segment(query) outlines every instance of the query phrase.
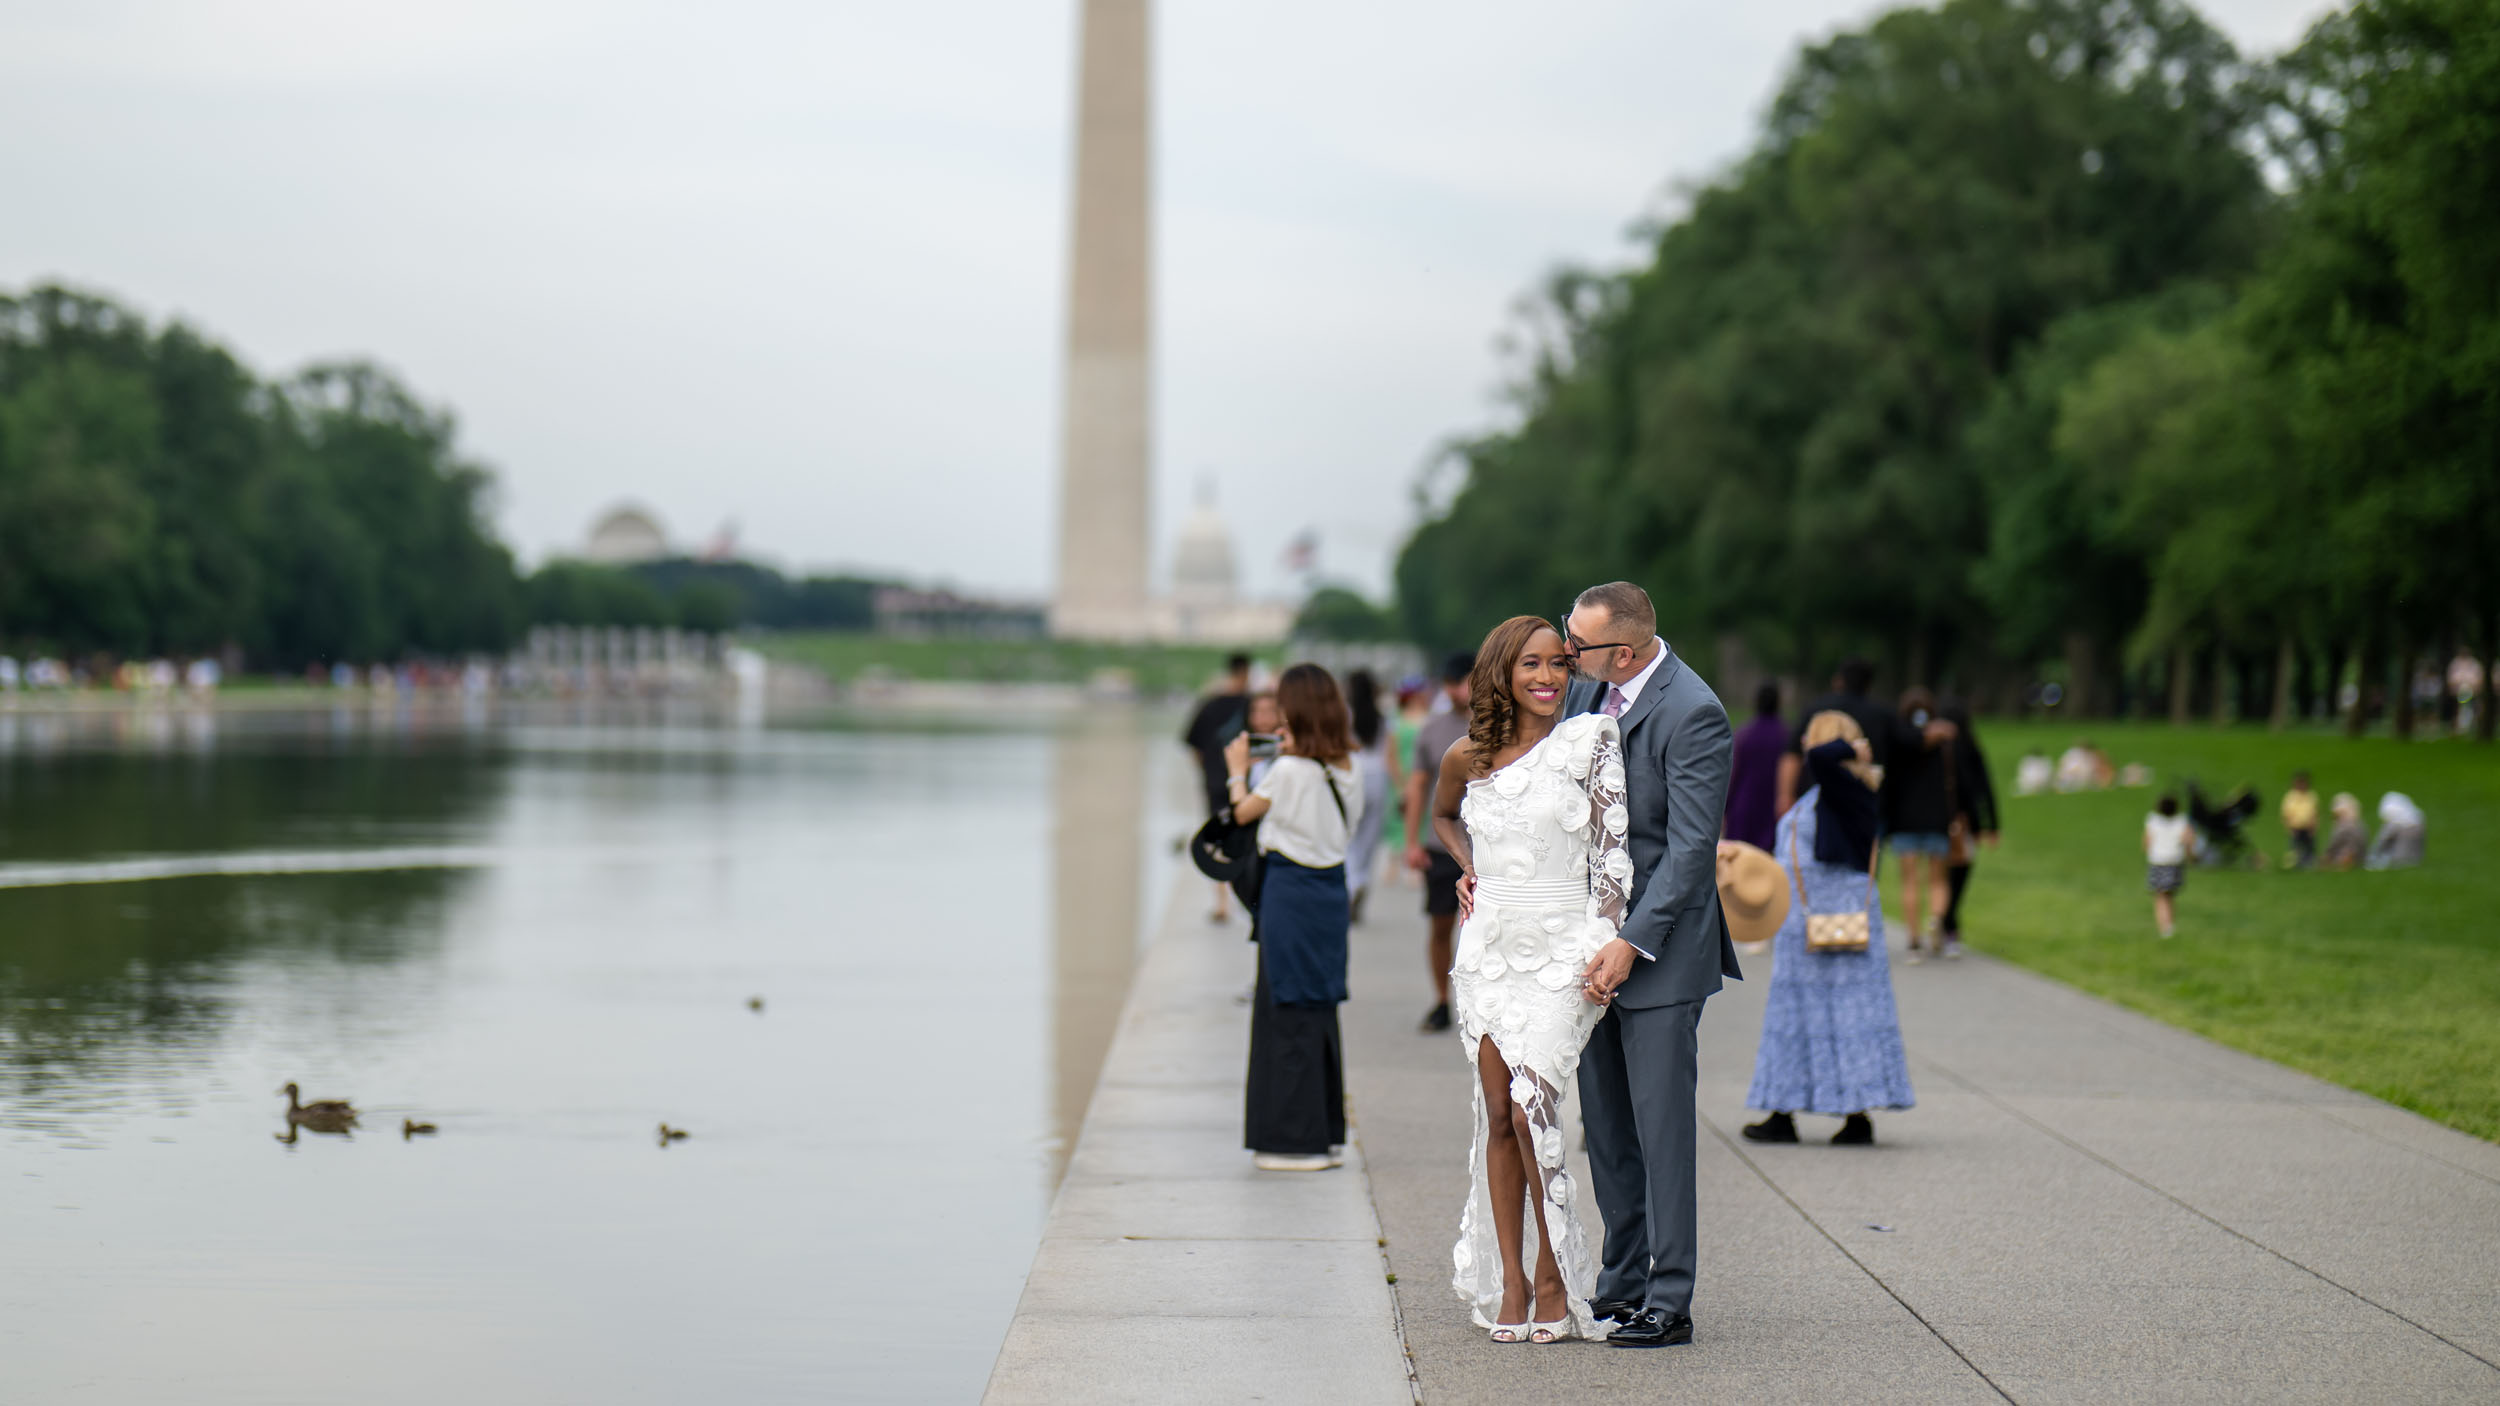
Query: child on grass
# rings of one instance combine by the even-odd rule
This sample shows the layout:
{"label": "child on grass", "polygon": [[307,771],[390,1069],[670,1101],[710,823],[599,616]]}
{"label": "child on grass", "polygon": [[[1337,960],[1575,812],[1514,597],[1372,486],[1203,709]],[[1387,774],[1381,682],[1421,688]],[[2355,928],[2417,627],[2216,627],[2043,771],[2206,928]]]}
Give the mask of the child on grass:
{"label": "child on grass", "polygon": [[2290,787],[2283,796],[2280,807],[2281,820],[2290,838],[2291,849],[2287,868],[2309,869],[2315,865],[2319,799],[2311,784],[2309,773],[2302,769],[2293,773]]}
{"label": "child on grass", "polygon": [[2193,843],[2189,820],[2181,814],[2179,802],[2175,794],[2163,794],[2154,813],[2145,818],[2142,842],[2148,865],[2147,887],[2153,894],[2159,937],[2166,939],[2173,936],[2175,924],[2174,896],[2183,883],[2183,872]]}
{"label": "child on grass", "polygon": [[2324,867],[2331,870],[2349,870],[2361,863],[2368,838],[2361,824],[2361,808],[2357,797],[2348,792],[2337,794],[2329,805],[2334,821],[2324,856]]}

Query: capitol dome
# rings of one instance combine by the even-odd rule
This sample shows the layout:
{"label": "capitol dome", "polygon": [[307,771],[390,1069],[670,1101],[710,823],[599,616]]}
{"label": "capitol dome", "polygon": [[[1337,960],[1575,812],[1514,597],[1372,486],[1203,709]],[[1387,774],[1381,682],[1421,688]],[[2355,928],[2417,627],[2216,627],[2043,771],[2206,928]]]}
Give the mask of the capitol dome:
{"label": "capitol dome", "polygon": [[1223,518],[1211,504],[1202,502],[1185,521],[1176,542],[1172,573],[1172,593],[1175,604],[1196,608],[1222,608],[1233,603],[1237,588],[1237,572],[1230,534]]}
{"label": "capitol dome", "polygon": [[594,562],[621,565],[660,559],[669,554],[665,532],[652,514],[636,505],[620,504],[602,515],[593,525],[584,552],[585,558]]}

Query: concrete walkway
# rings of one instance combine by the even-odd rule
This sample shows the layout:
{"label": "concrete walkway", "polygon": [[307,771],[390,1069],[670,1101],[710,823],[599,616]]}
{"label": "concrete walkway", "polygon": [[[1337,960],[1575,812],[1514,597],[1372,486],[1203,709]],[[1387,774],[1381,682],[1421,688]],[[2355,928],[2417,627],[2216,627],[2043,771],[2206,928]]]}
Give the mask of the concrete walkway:
{"label": "concrete walkway", "polygon": [[2500,1401],[2500,1149],[2386,1104],[2193,1037],[1987,957],[1893,969],[1919,1107],[1877,1118],[1879,1145],[1865,1150],[1824,1145],[1837,1120],[1801,1119],[1802,1145],[1763,1147],[1739,1139],[1769,960],[1709,1004],[1701,1029],[1700,1273],[1692,1348],[1633,1353],[1589,1344],[1498,1348],[1472,1327],[1450,1288],[1450,1249],[1467,1180],[1469,1068],[1456,1042],[1415,1033],[1425,1001],[1421,919],[1408,917],[1416,891],[1401,888],[1357,937],[1347,1032],[1350,1086],[1423,1402],[1461,1403],[1675,1394],[1680,1401]]}
{"label": "concrete walkway", "polygon": [[1242,1094],[1254,954],[1241,921],[1217,928],[1199,916],[1206,885],[1182,881],[1143,961],[984,1400],[990,1403],[1326,1402],[1360,1406],[1408,1406],[1413,1397],[1360,1147],[1349,1147],[1347,1167],[1322,1173],[1258,1173],[1242,1145]]}
{"label": "concrete walkway", "polygon": [[1763,1148],[1738,1139],[1768,966],[1713,1000],[1702,1024],[1701,1272],[1693,1347],[1650,1352],[1489,1344],[1449,1290],[1449,1252],[1467,1179],[1469,1064],[1455,1039],[1415,1033],[1426,997],[1415,889],[1392,889],[1357,936],[1345,1029],[1356,1146],[1341,1173],[1256,1174],[1238,1145],[1251,957],[1239,934],[1195,919],[1198,885],[1185,882],[1142,969],[987,1395],[990,1402],[1502,1402],[1646,1399],[1745,1401],[2500,1401],[2500,1147],[2172,1029],[1985,957],[1894,969],[1920,1107],[1879,1117],[1876,1148],[1824,1146],[1832,1120],[1805,1119],[1806,1144]]}

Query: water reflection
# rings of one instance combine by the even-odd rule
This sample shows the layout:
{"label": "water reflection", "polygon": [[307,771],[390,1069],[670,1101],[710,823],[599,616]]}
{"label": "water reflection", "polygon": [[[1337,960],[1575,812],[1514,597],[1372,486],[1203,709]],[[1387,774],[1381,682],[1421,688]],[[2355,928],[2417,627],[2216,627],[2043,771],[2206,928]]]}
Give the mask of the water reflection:
{"label": "water reflection", "polygon": [[1138,951],[1140,915],[1138,873],[1145,825],[1147,759],[1134,729],[1097,722],[1064,730],[1056,741],[1053,772],[1054,809],[1051,934],[1052,972],[1053,1137],[1045,1184],[1054,1188],[1063,1173],[1114,1034]]}
{"label": "water reflection", "polygon": [[0,716],[0,860],[30,860],[436,841],[463,832],[496,803],[507,773],[497,749],[447,717],[376,720],[359,714],[256,716],[216,724],[212,714],[123,714],[61,717]]}
{"label": "water reflection", "polygon": [[255,961],[300,969],[324,963],[387,964],[432,954],[442,943],[443,917],[468,876],[454,870],[304,875],[276,884],[209,878],[0,891],[0,1087],[0,1124],[85,1135],[92,1116],[140,1103],[173,1110],[186,1106],[181,1085],[237,1013],[234,986],[238,966]]}
{"label": "water reflection", "polygon": [[[1166,884],[1172,803],[1188,795],[1165,719],[1118,715],[1070,727],[828,721],[773,729],[660,711],[442,716],[355,708],[305,717],[218,716],[211,725],[0,716],[0,877],[46,866],[437,849],[476,857],[474,868],[225,874],[0,890],[0,1302],[12,1304],[7,1398],[228,1402],[339,1398],[337,1391],[270,1387],[277,1365],[305,1383],[355,1380],[355,1400],[962,1400],[977,1394],[1109,1040],[1137,948],[1141,887]],[[376,1137],[334,1136],[286,1117],[283,1083],[353,1102]],[[375,1385],[368,1367],[423,1342],[425,1378]],[[276,1352],[265,1325],[310,1317],[324,1329]],[[128,1324],[156,1324],[145,1352],[122,1350]],[[662,1155],[654,1127],[695,1131]]]}

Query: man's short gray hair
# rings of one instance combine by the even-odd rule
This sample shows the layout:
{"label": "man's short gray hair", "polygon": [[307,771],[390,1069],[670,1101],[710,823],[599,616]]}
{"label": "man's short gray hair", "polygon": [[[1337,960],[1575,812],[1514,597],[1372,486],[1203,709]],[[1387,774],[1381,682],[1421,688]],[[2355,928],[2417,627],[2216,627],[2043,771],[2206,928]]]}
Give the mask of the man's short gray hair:
{"label": "man's short gray hair", "polygon": [[1638,646],[1648,643],[1640,636],[1655,636],[1657,628],[1656,613],[1650,597],[1642,588],[1629,582],[1617,581],[1590,587],[1580,593],[1575,602],[1575,609],[1593,608],[1606,610],[1615,629],[1609,633],[1633,635],[1632,639],[1617,639],[1616,643]]}

